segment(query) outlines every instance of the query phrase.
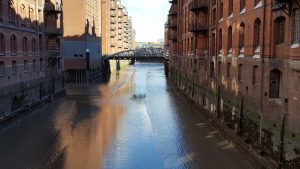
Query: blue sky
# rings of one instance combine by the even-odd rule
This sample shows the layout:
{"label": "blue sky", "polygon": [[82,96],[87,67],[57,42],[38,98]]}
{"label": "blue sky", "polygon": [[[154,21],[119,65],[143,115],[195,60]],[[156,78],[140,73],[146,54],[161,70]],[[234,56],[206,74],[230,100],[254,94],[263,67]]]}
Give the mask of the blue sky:
{"label": "blue sky", "polygon": [[169,6],[168,0],[122,0],[122,4],[126,7],[129,13],[129,16],[132,16],[133,24],[134,29],[135,29],[137,34],[136,37],[136,41],[139,42],[155,42],[159,39],[162,39],[164,36],[164,25],[166,21],[169,8],[170,4]]}

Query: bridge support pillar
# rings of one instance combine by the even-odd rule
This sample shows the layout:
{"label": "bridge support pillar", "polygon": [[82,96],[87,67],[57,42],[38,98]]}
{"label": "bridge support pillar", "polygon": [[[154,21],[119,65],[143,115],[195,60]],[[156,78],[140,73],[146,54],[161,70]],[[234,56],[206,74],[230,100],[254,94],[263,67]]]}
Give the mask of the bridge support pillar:
{"label": "bridge support pillar", "polygon": [[164,66],[165,74],[168,78],[169,72],[169,61],[165,59],[164,62]]}
{"label": "bridge support pillar", "polygon": [[118,60],[120,59],[116,60],[116,70],[120,70],[121,69],[120,64],[120,60]]}
{"label": "bridge support pillar", "polygon": [[134,65],[135,63],[135,59],[133,59],[135,58],[131,59],[130,65]]}

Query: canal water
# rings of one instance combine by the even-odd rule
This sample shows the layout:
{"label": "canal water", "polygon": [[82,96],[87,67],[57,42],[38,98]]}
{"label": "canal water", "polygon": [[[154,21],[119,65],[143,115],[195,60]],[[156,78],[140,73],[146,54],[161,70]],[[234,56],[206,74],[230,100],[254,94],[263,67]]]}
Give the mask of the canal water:
{"label": "canal water", "polygon": [[249,169],[253,168],[244,155],[237,150],[231,140],[223,137],[221,133],[204,118],[196,114],[199,110],[195,108],[172,88],[164,75],[164,69],[162,64],[150,63],[144,63],[135,65],[114,73],[108,79],[83,86],[68,85],[67,97],[62,98],[31,113],[2,128],[0,132],[0,169],[124,169],[188,169],[192,168],[199,169]]}

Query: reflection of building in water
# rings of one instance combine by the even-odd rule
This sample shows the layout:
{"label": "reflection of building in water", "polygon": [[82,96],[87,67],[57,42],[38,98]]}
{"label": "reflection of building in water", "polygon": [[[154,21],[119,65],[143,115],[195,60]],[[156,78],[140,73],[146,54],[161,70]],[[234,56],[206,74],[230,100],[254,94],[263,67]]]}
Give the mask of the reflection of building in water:
{"label": "reflection of building in water", "polygon": [[66,75],[66,81],[71,82],[84,83],[100,75],[101,55],[101,4],[100,0],[64,0],[64,20],[65,18],[64,27],[64,51]]}
{"label": "reflection of building in water", "polygon": [[[123,106],[108,103],[97,105],[89,104],[93,102],[87,102],[78,100],[77,102],[73,101],[65,102],[58,107],[58,112],[62,112],[65,110],[69,110],[65,113],[61,113],[56,117],[55,122],[55,127],[60,133],[61,138],[59,147],[62,149],[56,152],[63,152],[64,158],[64,168],[71,169],[75,169],[102,168],[104,164],[103,160],[106,152],[116,133],[120,122],[126,110],[124,110]],[[82,113],[90,115],[85,119],[81,119],[81,121],[76,121],[77,115]],[[103,89],[103,92],[107,92],[107,89]],[[67,120],[70,123],[66,123]]]}
{"label": "reflection of building in water", "polygon": [[0,79],[0,118],[9,115],[10,113],[39,101],[44,97],[60,90],[63,88],[63,80],[62,76],[63,68],[63,61],[61,58],[61,50],[62,21],[62,5],[60,0],[1,0],[0,3]]}

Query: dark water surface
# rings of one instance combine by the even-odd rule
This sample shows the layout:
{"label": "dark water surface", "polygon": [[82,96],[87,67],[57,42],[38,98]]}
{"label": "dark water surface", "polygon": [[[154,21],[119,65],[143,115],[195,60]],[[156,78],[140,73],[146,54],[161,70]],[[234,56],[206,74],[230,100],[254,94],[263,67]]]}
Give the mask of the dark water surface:
{"label": "dark water surface", "polygon": [[172,89],[169,86],[164,74],[163,64],[147,64],[138,64],[125,70],[112,74],[109,80],[84,86],[68,86],[68,96],[57,100],[53,105],[48,105],[35,112],[20,118],[14,123],[4,127],[0,133],[0,169],[126,169],[159,169],[163,168],[174,169],[249,169],[254,168],[235,147],[230,140],[225,138],[213,127],[209,125],[205,119],[195,114],[198,110],[194,108]]}

